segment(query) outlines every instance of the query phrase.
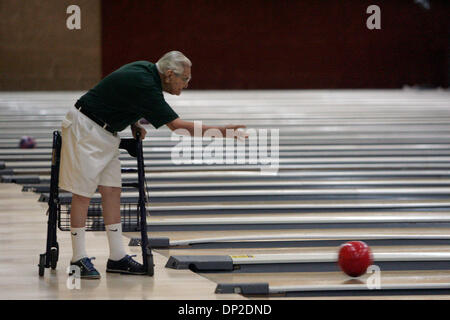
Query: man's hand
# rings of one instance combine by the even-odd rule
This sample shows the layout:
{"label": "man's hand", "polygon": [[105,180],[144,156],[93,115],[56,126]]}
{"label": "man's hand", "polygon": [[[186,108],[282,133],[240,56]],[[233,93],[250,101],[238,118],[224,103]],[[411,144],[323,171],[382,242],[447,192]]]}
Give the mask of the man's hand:
{"label": "man's hand", "polygon": [[[228,129],[233,131],[233,135],[230,137],[234,137],[236,139],[243,140],[249,137],[249,135],[243,129],[247,127],[244,125],[236,125],[216,126],[212,126],[202,125],[201,130],[202,136],[207,130],[211,129],[215,129],[220,130],[221,134],[222,134],[223,138],[226,138],[226,130]],[[166,124],[170,130],[174,131],[178,129],[184,129],[188,131],[191,136],[194,136],[195,132],[195,122],[187,121],[178,118]]]}
{"label": "man's hand", "polygon": [[136,139],[136,132],[139,131],[141,136],[141,140],[144,140],[147,132],[142,126],[140,126],[138,122],[136,123],[131,125],[132,134],[135,139]]}

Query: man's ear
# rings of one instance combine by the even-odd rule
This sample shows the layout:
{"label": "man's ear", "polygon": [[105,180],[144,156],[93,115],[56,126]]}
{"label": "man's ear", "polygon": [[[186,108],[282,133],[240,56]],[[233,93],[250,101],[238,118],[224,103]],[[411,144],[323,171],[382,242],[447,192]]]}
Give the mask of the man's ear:
{"label": "man's ear", "polygon": [[167,84],[168,83],[170,82],[170,78],[173,74],[173,71],[171,70],[167,70],[165,74],[164,80]]}

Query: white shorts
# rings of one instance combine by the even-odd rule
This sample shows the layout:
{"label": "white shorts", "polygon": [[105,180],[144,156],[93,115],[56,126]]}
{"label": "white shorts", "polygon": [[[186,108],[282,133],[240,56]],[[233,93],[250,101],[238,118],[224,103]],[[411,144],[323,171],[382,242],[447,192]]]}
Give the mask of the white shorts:
{"label": "white shorts", "polygon": [[121,187],[121,166],[119,158],[120,152],[118,148],[120,143],[120,137],[107,131],[79,111],[74,107],[71,108],[62,122],[62,138],[61,157],[59,179],[59,187],[72,193],[91,198],[99,185],[104,186]]}

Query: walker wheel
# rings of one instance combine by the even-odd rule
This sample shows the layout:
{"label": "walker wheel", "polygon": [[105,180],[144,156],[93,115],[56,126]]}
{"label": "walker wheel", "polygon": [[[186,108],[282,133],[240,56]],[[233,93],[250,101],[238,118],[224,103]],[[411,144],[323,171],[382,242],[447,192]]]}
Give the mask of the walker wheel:
{"label": "walker wheel", "polygon": [[151,278],[154,274],[154,270],[153,255],[148,255],[147,258],[147,273]]}
{"label": "walker wheel", "polygon": [[40,277],[44,276],[45,270],[46,254],[40,254],[39,265],[38,264],[39,270],[39,275]]}
{"label": "walker wheel", "polygon": [[50,254],[50,259],[51,267],[53,270],[56,269],[59,253],[59,252],[58,248],[52,248]]}

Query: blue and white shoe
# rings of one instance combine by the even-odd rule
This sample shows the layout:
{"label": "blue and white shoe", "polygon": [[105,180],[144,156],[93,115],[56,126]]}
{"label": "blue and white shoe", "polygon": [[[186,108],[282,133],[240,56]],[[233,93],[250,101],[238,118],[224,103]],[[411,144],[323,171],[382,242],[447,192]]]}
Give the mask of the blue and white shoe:
{"label": "blue and white shoe", "polygon": [[90,260],[94,260],[96,258],[91,258],[85,257],[81,259],[74,262],[71,262],[70,265],[74,265],[79,267],[80,269],[80,278],[83,279],[100,279],[101,277],[100,273],[98,272]]}

